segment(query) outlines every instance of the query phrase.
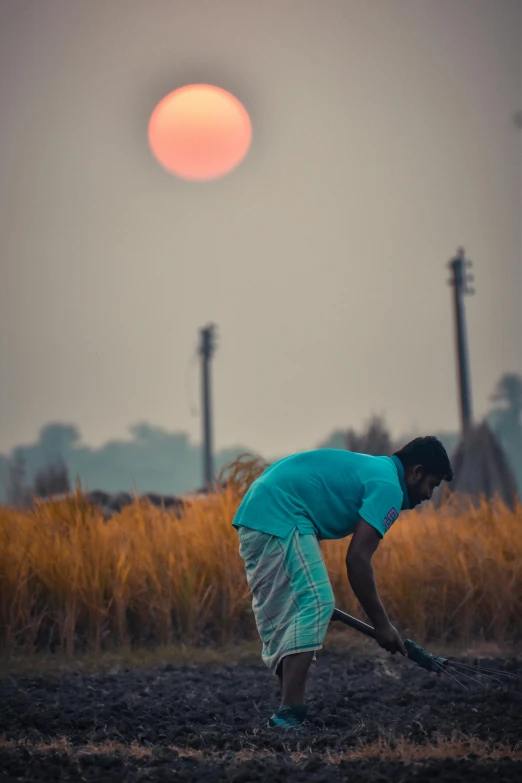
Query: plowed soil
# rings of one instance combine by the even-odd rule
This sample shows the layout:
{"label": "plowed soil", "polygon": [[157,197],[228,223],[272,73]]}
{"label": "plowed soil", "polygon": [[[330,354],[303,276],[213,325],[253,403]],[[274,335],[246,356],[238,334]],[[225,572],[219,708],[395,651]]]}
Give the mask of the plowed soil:
{"label": "plowed soil", "polygon": [[[358,654],[322,651],[312,665],[307,694],[310,724],[296,733],[281,735],[265,724],[279,700],[278,683],[261,662],[223,666],[167,666],[145,670],[113,670],[101,674],[71,673],[58,676],[3,676],[0,681],[0,779],[26,781],[196,781],[241,783],[347,781],[351,783],[397,781],[506,781],[522,780],[522,752],[515,747],[522,739],[522,690],[516,689],[508,695],[461,691],[449,679],[426,672],[398,656],[364,657]],[[487,660],[484,664],[517,672],[522,679],[522,661]]]}

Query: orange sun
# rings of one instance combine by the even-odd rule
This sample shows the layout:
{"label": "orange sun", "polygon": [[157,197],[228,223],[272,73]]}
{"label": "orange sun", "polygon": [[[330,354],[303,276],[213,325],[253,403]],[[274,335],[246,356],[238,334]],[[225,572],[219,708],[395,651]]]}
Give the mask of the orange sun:
{"label": "orange sun", "polygon": [[220,88],[204,84],[195,84],[179,88],[162,99],[151,115],[148,128],[149,145],[156,159],[169,172],[185,180],[204,181],[216,179],[227,174],[239,165],[246,155],[250,146],[252,134],[251,121],[245,108],[232,94]]}

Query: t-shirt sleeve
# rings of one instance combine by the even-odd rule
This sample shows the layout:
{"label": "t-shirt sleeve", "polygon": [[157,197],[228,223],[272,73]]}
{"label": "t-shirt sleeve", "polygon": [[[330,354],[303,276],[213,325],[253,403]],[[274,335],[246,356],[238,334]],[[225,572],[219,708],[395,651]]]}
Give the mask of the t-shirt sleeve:
{"label": "t-shirt sleeve", "polygon": [[401,488],[391,482],[383,481],[372,481],[366,485],[361,506],[359,512],[360,517],[377,530],[382,538],[399,515],[403,499]]}

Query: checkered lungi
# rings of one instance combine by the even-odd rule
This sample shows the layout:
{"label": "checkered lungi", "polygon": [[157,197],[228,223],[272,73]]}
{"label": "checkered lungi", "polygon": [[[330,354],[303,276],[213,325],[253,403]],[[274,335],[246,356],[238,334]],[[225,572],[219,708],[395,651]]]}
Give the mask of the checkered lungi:
{"label": "checkered lungi", "polygon": [[294,653],[321,649],[335,605],[333,592],[317,538],[312,534],[301,534],[296,527],[285,537],[279,537],[241,526],[238,531],[240,545],[239,552],[245,563],[247,581],[252,594],[252,605],[259,634],[263,644],[262,659],[269,669],[275,673],[283,657]]}

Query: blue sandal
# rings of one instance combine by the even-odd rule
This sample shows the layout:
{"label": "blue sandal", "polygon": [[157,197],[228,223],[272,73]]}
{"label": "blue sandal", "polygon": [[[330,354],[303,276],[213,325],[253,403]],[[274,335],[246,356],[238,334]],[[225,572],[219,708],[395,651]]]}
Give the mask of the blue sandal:
{"label": "blue sandal", "polygon": [[268,727],[277,728],[288,730],[301,728],[305,720],[307,712],[307,705],[297,705],[295,706],[287,706],[279,708],[271,717],[268,722]]}

